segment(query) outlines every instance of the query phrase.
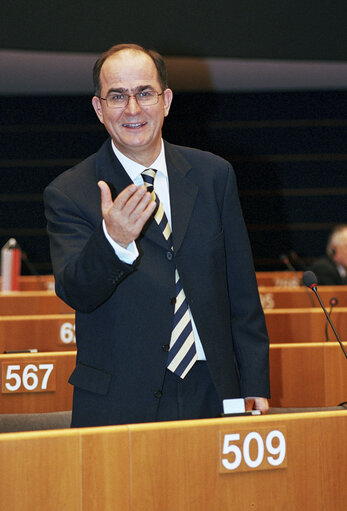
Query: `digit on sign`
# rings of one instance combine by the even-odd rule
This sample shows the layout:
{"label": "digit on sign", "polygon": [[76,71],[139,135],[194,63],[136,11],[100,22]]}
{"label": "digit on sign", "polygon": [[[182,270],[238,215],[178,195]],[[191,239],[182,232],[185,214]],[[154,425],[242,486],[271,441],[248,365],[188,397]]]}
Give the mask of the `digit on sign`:
{"label": "digit on sign", "polygon": [[[38,370],[37,366],[33,364],[30,364],[26,365],[23,371],[22,380],[24,388],[28,390],[33,390],[37,387],[38,383],[38,378],[36,374]],[[31,380],[33,381],[30,385],[29,381]]]}
{"label": "digit on sign", "polygon": [[53,369],[53,364],[51,363],[47,363],[49,364],[39,364],[39,369],[45,369],[46,371],[44,376],[42,380],[41,389],[43,390],[47,389],[47,385],[49,377]]}
{"label": "digit on sign", "polygon": [[236,456],[233,462],[231,462],[225,458],[222,459],[222,463],[224,467],[228,470],[235,470],[240,464],[242,459],[242,455],[241,451],[239,447],[230,443],[234,441],[240,440],[240,434],[226,434],[224,437],[223,450],[223,454],[227,454],[231,452]]}
{"label": "digit on sign", "polygon": [[74,325],[68,322],[64,322],[66,323],[63,323],[60,329],[60,337],[61,341],[65,344],[69,344],[75,342],[75,329]]}
{"label": "digit on sign", "polygon": [[12,371],[19,371],[20,369],[20,365],[10,365],[7,367],[6,380],[11,380],[11,379],[15,380],[15,384],[11,384],[7,382],[5,383],[5,387],[10,391],[14,391],[18,390],[21,384],[21,376],[16,373]]}
{"label": "digit on sign", "polygon": [[[250,432],[245,438],[243,445],[243,451],[244,459],[247,465],[252,468],[258,467],[262,463],[264,456],[264,444],[262,438],[260,434],[255,432]],[[258,451],[257,457],[253,460],[250,456],[250,444],[252,440],[255,440],[257,444],[257,453]]]}
{"label": "digit on sign", "polygon": [[[278,455],[278,458],[274,458],[273,456],[267,456],[268,463],[274,466],[280,465],[283,461],[285,457],[286,451],[286,442],[283,433],[277,430],[274,430],[269,433],[266,439],[266,447],[269,453],[274,455]],[[278,446],[276,447],[273,446],[273,439],[278,438]]]}

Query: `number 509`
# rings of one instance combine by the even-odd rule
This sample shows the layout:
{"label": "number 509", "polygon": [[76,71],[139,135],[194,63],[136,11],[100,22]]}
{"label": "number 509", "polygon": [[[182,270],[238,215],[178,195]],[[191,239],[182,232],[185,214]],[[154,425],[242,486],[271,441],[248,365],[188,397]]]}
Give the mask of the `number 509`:
{"label": "number 509", "polygon": [[257,432],[251,432],[247,434],[242,442],[240,442],[241,437],[239,433],[229,434],[224,435],[222,451],[222,455],[232,454],[232,461],[225,457],[222,457],[221,461],[224,468],[228,471],[233,471],[239,468],[243,459],[247,469],[265,468],[277,468],[283,463],[286,453],[286,442],[284,434],[281,431],[273,430],[266,435],[264,443],[263,436]]}

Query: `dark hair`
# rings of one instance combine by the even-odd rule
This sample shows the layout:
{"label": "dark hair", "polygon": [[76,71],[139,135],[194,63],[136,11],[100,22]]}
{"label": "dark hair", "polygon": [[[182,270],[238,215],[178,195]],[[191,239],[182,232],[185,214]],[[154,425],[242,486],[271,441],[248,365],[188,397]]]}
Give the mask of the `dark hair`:
{"label": "dark hair", "polygon": [[108,50],[100,55],[94,66],[93,71],[94,92],[96,96],[100,96],[101,90],[100,78],[100,74],[102,66],[107,59],[113,55],[123,50],[131,50],[145,53],[147,55],[151,58],[154,63],[158,73],[158,77],[163,91],[168,88],[167,77],[167,72],[165,63],[163,58],[160,54],[153,50],[143,48],[142,46],[135,44],[128,43],[124,43],[113,46]]}

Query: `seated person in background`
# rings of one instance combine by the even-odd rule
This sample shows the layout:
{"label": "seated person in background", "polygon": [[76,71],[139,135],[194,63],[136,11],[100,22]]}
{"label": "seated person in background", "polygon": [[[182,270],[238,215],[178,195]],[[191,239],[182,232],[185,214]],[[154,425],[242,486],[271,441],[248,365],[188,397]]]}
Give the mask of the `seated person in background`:
{"label": "seated person in background", "polygon": [[326,249],[326,256],[318,259],[312,265],[311,269],[316,275],[318,280],[318,284],[323,285],[347,285],[347,225],[342,225],[335,227],[329,237]]}

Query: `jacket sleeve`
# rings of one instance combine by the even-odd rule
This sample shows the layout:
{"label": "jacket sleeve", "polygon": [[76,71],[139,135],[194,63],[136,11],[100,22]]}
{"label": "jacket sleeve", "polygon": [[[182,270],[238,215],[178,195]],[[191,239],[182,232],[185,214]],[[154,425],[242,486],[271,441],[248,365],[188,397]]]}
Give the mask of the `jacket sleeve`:
{"label": "jacket sleeve", "polygon": [[44,191],[45,214],[47,219],[47,228],[50,240],[50,250],[56,284],[56,292],[59,297],[74,309],[81,312],[90,312],[106,301],[114,291],[119,283],[130,273],[134,271],[134,266],[125,263],[120,260],[107,240],[103,232],[101,212],[93,215],[93,196],[89,201],[76,190],[71,190],[71,194],[52,183]]}
{"label": "jacket sleeve", "polygon": [[270,397],[269,372],[269,343],[264,314],[260,302],[251,249],[238,195],[236,177],[232,169],[230,168],[225,188],[222,213],[222,221],[224,231],[228,281],[231,312],[231,323],[234,347],[240,375],[240,384],[242,396]]}

